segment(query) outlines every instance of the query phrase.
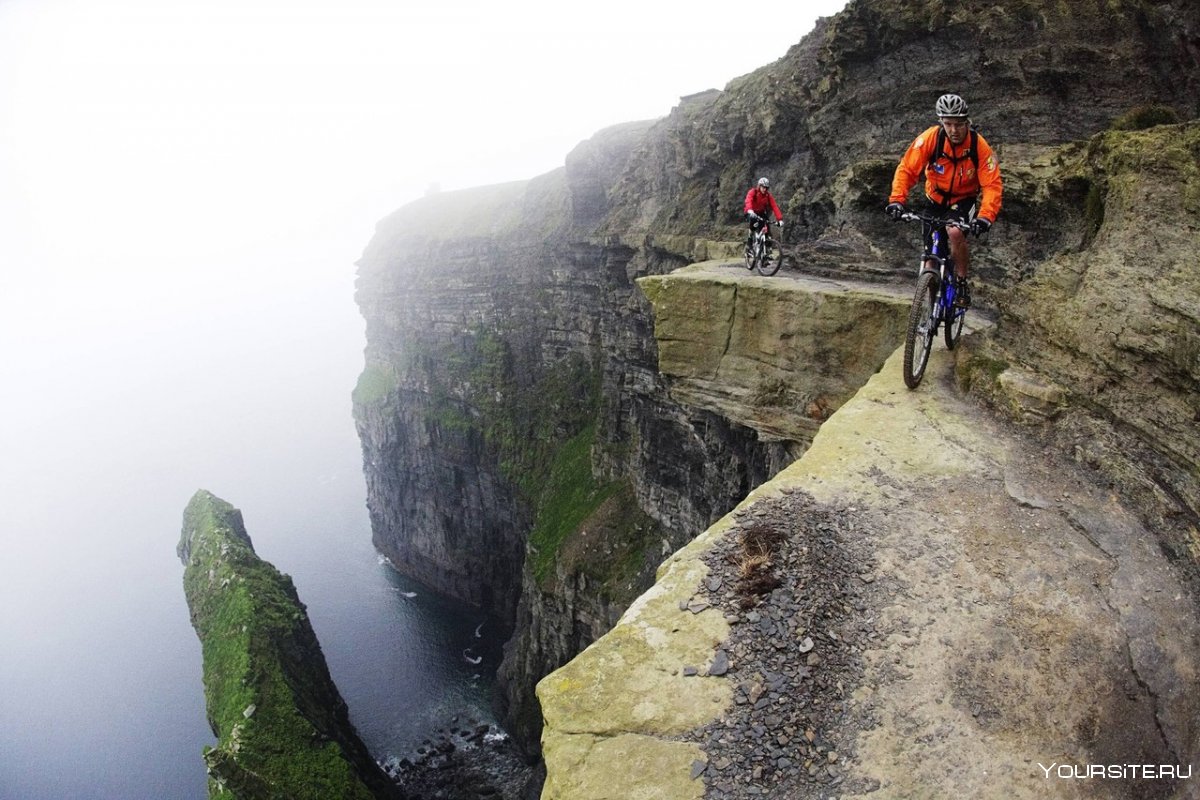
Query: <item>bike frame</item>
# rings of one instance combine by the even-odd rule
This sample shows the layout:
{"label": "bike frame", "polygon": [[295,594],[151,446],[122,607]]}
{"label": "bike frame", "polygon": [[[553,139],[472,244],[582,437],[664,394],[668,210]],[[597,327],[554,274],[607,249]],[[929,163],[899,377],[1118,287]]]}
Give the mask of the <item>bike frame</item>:
{"label": "bike frame", "polygon": [[[943,325],[947,349],[954,349],[961,332],[966,309],[955,306],[956,285],[951,278],[954,273],[954,263],[949,251],[947,226],[954,226],[966,231],[970,227],[960,220],[944,219],[907,212],[899,216],[902,220],[922,222],[922,240],[929,245],[923,249],[917,283],[917,291],[910,313],[905,345],[904,380],[909,389],[915,389],[922,379],[933,341]],[[936,265],[936,269],[930,268],[930,262]]]}
{"label": "bike frame", "polygon": [[762,276],[774,275],[781,265],[782,255],[781,251],[776,253],[774,260],[770,259],[769,254],[773,246],[778,252],[778,247],[775,240],[771,235],[770,228],[771,222],[766,218],[760,218],[752,222],[753,233],[750,250],[747,254],[747,267],[752,270],[757,269]]}
{"label": "bike frame", "polygon": [[954,274],[954,262],[951,254],[942,255],[942,249],[949,249],[948,238],[944,226],[938,226],[934,220],[922,219],[923,228],[929,229],[931,247],[924,253],[920,269],[925,270],[929,261],[933,261],[938,265],[937,282],[938,290],[933,335],[937,335],[937,323],[942,322],[950,325],[956,318],[965,314],[967,310],[954,306],[956,288],[951,278]]}
{"label": "bike frame", "polygon": [[949,250],[949,238],[945,228],[947,224],[955,225],[965,232],[970,229],[967,224],[956,220],[944,219],[909,213],[902,218],[919,220],[922,224],[922,240],[930,242],[930,247],[923,252],[920,268],[921,272],[928,271],[927,264],[932,260],[936,265],[937,297],[932,335],[937,335],[939,323],[952,324],[966,313],[966,309],[955,306],[956,288],[953,280],[954,272],[954,262]]}
{"label": "bike frame", "polygon": [[757,224],[754,234],[755,240],[761,239],[772,242],[774,241],[770,231],[770,221],[765,217],[760,220],[756,220],[752,225],[752,229]]}

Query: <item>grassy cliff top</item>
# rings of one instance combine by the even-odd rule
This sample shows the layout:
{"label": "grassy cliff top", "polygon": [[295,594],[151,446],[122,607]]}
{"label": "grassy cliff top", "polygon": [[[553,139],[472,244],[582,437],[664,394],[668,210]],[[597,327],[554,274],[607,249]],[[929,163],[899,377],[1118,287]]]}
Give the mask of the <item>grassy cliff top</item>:
{"label": "grassy cliff top", "polygon": [[374,236],[365,251],[360,266],[386,262],[395,252],[415,245],[434,247],[448,241],[486,238],[495,240],[525,235],[530,241],[539,241],[564,225],[568,219],[569,198],[564,168],[560,168],[532,179],[429,194],[400,208],[379,222]]}

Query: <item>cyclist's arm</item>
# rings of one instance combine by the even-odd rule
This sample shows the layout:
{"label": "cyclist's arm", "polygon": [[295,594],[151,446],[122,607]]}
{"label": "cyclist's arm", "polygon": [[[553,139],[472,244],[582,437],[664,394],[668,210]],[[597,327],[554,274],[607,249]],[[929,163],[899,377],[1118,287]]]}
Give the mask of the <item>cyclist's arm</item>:
{"label": "cyclist's arm", "polygon": [[903,155],[894,173],[891,191],[888,199],[889,203],[906,203],[909,192],[919,181],[928,162],[931,151],[936,144],[936,129],[933,129],[933,136],[928,130],[917,137]]}
{"label": "cyclist's arm", "polygon": [[782,214],[776,201],[773,194],[768,194],[770,205],[777,221],[782,221]]}
{"label": "cyclist's arm", "polygon": [[747,192],[744,203],[744,212],[749,213],[754,211],[752,204],[752,198],[755,191],[753,187]]}
{"label": "cyclist's arm", "polygon": [[977,216],[994,223],[1001,208],[1003,187],[1001,173],[996,155],[988,143],[980,136],[978,140],[979,159],[978,176],[982,197],[980,208]]}

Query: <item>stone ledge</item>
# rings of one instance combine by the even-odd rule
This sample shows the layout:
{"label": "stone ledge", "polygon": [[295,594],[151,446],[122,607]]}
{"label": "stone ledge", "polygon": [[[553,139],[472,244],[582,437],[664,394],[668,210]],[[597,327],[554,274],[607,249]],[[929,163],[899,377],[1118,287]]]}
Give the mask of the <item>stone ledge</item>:
{"label": "stone ledge", "polygon": [[660,372],[670,380],[670,396],[683,405],[707,410],[755,430],[763,441],[810,442],[815,429],[858,390],[902,341],[910,300],[907,289],[853,282],[784,275],[767,278],[747,274],[740,262],[717,260],[690,265],[667,275],[641,278],[638,284],[653,305]]}

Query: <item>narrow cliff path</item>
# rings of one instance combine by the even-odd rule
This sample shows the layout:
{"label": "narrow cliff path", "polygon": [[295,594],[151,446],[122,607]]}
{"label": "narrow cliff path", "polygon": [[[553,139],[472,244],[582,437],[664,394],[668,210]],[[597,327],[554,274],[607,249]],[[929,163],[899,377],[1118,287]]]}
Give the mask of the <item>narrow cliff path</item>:
{"label": "narrow cliff path", "polygon": [[[543,798],[1127,798],[1200,797],[1200,775],[1188,778],[1199,749],[1196,683],[1200,662],[1196,605],[1149,532],[1111,495],[1070,464],[1057,463],[1021,432],[959,397],[949,380],[954,355],[937,346],[919,391],[902,386],[899,350],[858,393],[823,424],[804,456],[750,495],[739,507],[662,565],[658,583],[632,606],[615,629],[538,686],[547,727],[543,739],[548,775]],[[745,539],[753,530],[775,532],[778,585],[748,591]]]}

